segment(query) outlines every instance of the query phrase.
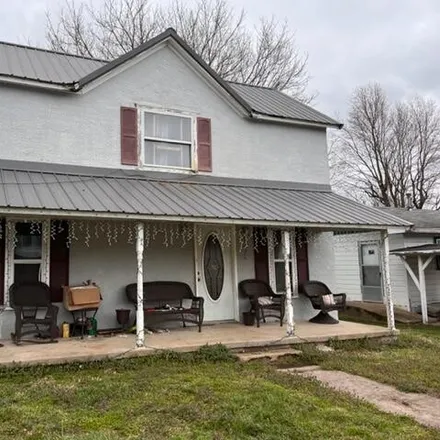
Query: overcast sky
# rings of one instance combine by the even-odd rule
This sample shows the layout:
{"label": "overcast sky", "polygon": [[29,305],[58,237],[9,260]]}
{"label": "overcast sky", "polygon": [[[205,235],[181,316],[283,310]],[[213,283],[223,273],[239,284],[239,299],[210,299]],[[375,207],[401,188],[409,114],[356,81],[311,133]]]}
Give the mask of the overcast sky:
{"label": "overcast sky", "polygon": [[[233,4],[238,8],[244,7],[250,22],[257,20],[259,16],[275,16],[281,20],[286,19],[295,31],[299,48],[309,54],[309,70],[312,77],[309,90],[318,92],[315,106],[333,116],[345,114],[350,93],[354,87],[373,81],[380,82],[393,98],[397,99],[418,93],[440,99],[440,0],[233,0]],[[6,41],[44,45],[45,10],[56,11],[62,0],[0,0],[0,40]],[[92,0],[94,4],[103,0]]]}

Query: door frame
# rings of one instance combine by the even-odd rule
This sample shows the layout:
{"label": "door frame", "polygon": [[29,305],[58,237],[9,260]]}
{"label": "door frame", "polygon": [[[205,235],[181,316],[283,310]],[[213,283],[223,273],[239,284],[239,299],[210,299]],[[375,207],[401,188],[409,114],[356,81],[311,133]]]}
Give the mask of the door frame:
{"label": "door frame", "polygon": [[[206,238],[211,234],[218,234],[217,228],[231,228],[231,247],[222,247],[222,250],[225,270],[227,266],[225,260],[226,252],[230,252],[230,265],[231,291],[233,307],[233,316],[235,321],[239,322],[239,307],[238,284],[237,252],[236,239],[236,229],[235,225],[213,225],[209,224],[203,225],[194,224],[193,228],[194,258],[194,277],[195,295],[204,297],[205,296],[200,294],[200,283],[206,284],[205,283],[202,272],[204,267],[201,267],[204,248],[206,244]],[[197,232],[198,228],[203,228],[204,232],[203,237],[203,242],[200,246],[202,250],[200,254],[199,250],[199,245],[197,239]],[[218,302],[208,298],[205,302],[209,301],[213,304]],[[227,290],[227,286],[224,284],[223,288]]]}
{"label": "door frame", "polygon": [[[382,249],[380,240],[367,240],[363,241],[358,241],[358,260],[359,268],[360,284],[362,301],[367,302],[382,303],[384,298],[384,288],[382,272]],[[381,299],[376,301],[374,300],[366,300],[364,296],[365,294],[364,290],[363,277],[363,263],[362,246],[364,245],[376,245],[378,250],[378,257],[379,261],[378,263],[380,279],[380,283]]]}

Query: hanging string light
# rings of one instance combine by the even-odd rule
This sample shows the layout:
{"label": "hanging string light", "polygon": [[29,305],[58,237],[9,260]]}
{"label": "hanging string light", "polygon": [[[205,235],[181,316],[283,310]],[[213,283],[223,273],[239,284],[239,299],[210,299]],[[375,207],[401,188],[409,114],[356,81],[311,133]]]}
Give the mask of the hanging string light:
{"label": "hanging string light", "polygon": [[[262,227],[256,228],[249,226],[235,227],[231,225],[209,227],[204,225],[195,225],[191,223],[184,223],[156,222],[145,222],[145,237],[144,246],[148,247],[157,240],[166,248],[192,246],[195,242],[198,246],[202,246],[207,232],[211,232],[223,248],[230,248],[235,238],[238,252],[242,252],[247,249],[252,249],[258,252],[262,248],[271,247],[268,252],[273,252],[276,247],[280,245],[280,233],[273,233],[273,240],[268,240],[268,228]],[[73,219],[69,220],[53,219],[44,228],[42,219],[9,219],[4,224],[0,223],[0,237],[8,234],[12,239],[7,242],[15,247],[17,242],[17,234],[15,228],[15,222],[24,222],[29,224],[31,234],[35,235],[42,234],[44,240],[54,240],[64,232],[64,225],[68,224],[66,244],[69,248],[73,242],[80,241],[87,247],[93,247],[94,241],[104,238],[108,245],[112,246],[119,242],[124,241],[130,244],[134,244],[136,222],[124,221],[80,220]],[[333,232],[316,229],[304,229],[280,227],[272,229],[272,231],[290,230],[292,243],[296,243],[298,247],[309,245],[323,245],[328,242],[339,247],[352,246],[352,231],[340,231],[334,236]]]}

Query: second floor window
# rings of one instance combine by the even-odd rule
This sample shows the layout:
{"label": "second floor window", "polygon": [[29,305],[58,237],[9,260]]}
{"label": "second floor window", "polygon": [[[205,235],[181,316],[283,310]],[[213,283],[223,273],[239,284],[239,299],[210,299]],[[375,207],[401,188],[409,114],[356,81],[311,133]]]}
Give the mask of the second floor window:
{"label": "second floor window", "polygon": [[192,165],[193,127],[192,118],[188,116],[175,115],[160,113],[144,112],[143,117],[143,146],[144,164],[149,165],[176,168],[190,169]]}

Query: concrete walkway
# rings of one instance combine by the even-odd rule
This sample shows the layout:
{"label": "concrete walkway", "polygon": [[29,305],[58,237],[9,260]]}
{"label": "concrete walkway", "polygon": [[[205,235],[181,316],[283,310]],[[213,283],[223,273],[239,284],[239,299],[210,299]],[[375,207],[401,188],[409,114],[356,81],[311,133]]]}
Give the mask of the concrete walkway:
{"label": "concrete walkway", "polygon": [[299,373],[304,376],[315,378],[321,382],[338,391],[345,392],[367,401],[375,405],[381,410],[390,413],[407,416],[411,417],[421,424],[430,427],[440,429],[440,399],[424,394],[402,392],[391,386],[376,382],[366,378],[339,371],[327,371],[319,369],[306,369],[301,369],[279,370],[284,372]]}
{"label": "concrete walkway", "polygon": [[383,327],[341,321],[338,325],[322,325],[305,322],[299,322],[296,327],[296,336],[286,338],[286,328],[274,323],[262,324],[260,328],[254,327],[247,327],[238,323],[209,324],[204,325],[200,334],[195,327],[183,329],[176,329],[166,333],[146,335],[146,348],[140,349],[134,349],[135,344],[134,335],[116,335],[108,337],[102,336],[95,338],[81,340],[77,338],[61,339],[55,344],[34,344],[24,343],[20,346],[16,346],[10,341],[1,341],[4,345],[0,350],[0,365],[9,366],[17,364],[43,364],[95,360],[119,357],[130,357],[147,355],[159,350],[193,351],[204,345],[221,343],[232,349],[259,347],[283,346],[305,342],[325,342],[331,338],[352,339],[367,337],[379,337],[388,335],[388,330]]}

